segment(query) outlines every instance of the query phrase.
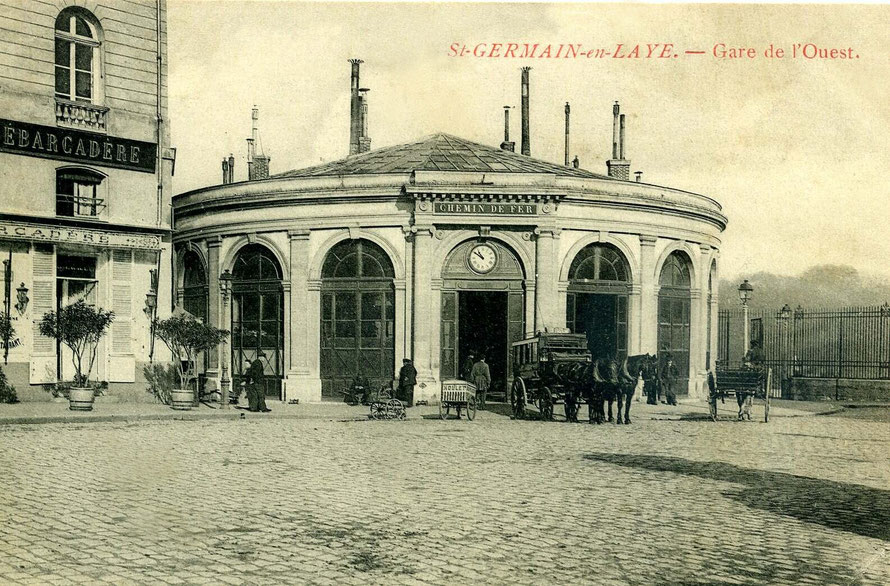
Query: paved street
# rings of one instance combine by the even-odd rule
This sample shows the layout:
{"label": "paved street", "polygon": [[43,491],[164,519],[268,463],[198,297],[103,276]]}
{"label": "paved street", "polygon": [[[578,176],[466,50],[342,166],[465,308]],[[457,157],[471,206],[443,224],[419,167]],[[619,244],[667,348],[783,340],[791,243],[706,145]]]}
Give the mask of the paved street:
{"label": "paved street", "polygon": [[775,417],[769,424],[703,421],[701,410],[634,404],[635,423],[627,426],[512,421],[495,413],[481,413],[474,422],[417,418],[402,422],[264,419],[0,425],[0,583],[345,584],[575,583],[618,584],[890,584],[890,430],[885,422],[825,416]]}

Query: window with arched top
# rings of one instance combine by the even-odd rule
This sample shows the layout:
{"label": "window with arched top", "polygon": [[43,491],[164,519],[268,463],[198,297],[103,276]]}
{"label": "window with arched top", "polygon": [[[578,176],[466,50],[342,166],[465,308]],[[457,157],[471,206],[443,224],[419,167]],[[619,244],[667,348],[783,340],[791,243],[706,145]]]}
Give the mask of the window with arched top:
{"label": "window with arched top", "polygon": [[674,251],[666,260],[662,268],[659,279],[659,285],[662,287],[685,288],[686,289],[690,288],[691,282],[688,257],[682,252],[678,251]]}
{"label": "window with arched top", "polygon": [[622,357],[627,354],[628,295],[631,282],[629,266],[623,254],[613,245],[600,243],[586,245],[573,259],[569,269],[569,283],[566,300],[566,316],[567,326],[573,333],[587,333],[588,347],[595,359],[614,356]]}
{"label": "window with arched top", "polygon": [[571,263],[569,271],[569,280],[625,282],[629,281],[629,272],[625,258],[617,249],[609,245],[599,244],[592,244],[587,246],[578,253]]}
{"label": "window with arched top", "polygon": [[377,388],[391,378],[394,370],[395,310],[394,268],[389,256],[379,245],[364,239],[351,239],[340,242],[331,248],[322,264],[321,363],[322,393],[326,396],[335,396],[357,376],[364,378]]}
{"label": "window with arched top", "polygon": [[258,281],[280,281],[282,277],[279,263],[267,248],[258,244],[249,244],[240,250],[236,258],[232,272],[235,281],[249,282]]}
{"label": "window with arched top", "polygon": [[679,394],[685,393],[689,376],[691,313],[691,262],[687,254],[681,251],[674,251],[667,258],[662,266],[659,276],[658,319],[658,355],[660,360],[665,361],[669,356],[680,371],[678,383]]}
{"label": "window with arched top", "polygon": [[187,251],[183,256],[183,309],[206,322],[208,315],[208,290],[206,269],[199,255],[194,251]]}
{"label": "window with arched top", "polygon": [[101,62],[99,56],[101,30],[98,22],[92,14],[80,7],[70,7],[61,11],[55,22],[55,94],[57,98],[74,102],[100,103],[99,83]]}

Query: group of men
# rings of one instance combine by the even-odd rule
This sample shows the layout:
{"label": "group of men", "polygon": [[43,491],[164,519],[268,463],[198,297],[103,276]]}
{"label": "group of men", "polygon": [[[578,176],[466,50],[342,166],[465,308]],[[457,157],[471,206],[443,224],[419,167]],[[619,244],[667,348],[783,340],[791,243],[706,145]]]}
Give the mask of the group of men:
{"label": "group of men", "polygon": [[264,365],[261,359],[266,355],[261,351],[259,351],[256,358],[251,362],[249,358],[245,358],[245,364],[242,382],[248,401],[248,410],[252,412],[270,412],[271,410],[266,406],[265,397]]}
{"label": "group of men", "polygon": [[675,386],[680,376],[680,371],[674,363],[672,358],[669,354],[664,357],[663,363],[659,366],[657,362],[651,362],[644,367],[641,374],[644,382],[644,393],[647,398],[647,404],[656,404],[660,403],[677,406],[677,398]]}

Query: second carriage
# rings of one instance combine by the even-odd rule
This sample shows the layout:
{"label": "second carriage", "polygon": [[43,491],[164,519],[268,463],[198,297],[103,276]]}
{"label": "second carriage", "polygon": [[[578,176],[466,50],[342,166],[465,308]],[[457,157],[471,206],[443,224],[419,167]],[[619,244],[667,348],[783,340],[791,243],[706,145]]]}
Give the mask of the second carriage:
{"label": "second carriage", "polygon": [[514,418],[524,418],[527,404],[537,406],[542,419],[549,420],[553,418],[554,404],[565,403],[567,418],[572,419],[576,414],[581,383],[592,362],[586,334],[544,332],[512,344],[513,380],[510,393],[510,401]]}

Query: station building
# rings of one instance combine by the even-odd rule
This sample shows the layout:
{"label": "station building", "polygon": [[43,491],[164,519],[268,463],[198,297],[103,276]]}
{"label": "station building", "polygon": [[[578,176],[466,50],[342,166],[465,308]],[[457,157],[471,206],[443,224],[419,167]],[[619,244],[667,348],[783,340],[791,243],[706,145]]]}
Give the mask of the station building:
{"label": "station building", "polygon": [[92,380],[107,381],[117,395],[146,396],[141,369],[152,353],[150,318],[157,311],[171,311],[171,180],[174,150],[170,149],[167,123],[166,0],[48,2],[0,0],[0,79],[0,258],[3,262],[1,311],[10,315],[16,335],[0,341],[1,365],[22,400],[50,398],[40,385],[73,379],[68,349],[38,334],[37,324],[45,313],[78,300],[116,312],[116,319],[100,345]]}
{"label": "station building", "polygon": [[[267,397],[305,402],[339,398],[353,377],[361,374],[377,385],[393,379],[404,357],[412,358],[419,373],[415,399],[437,402],[440,381],[456,377],[469,354],[485,355],[492,371],[492,393],[505,395],[512,380],[510,344],[543,330],[585,332],[594,357],[646,353],[672,354],[693,397],[705,393],[706,370],[716,351],[716,291],[720,238],[727,222],[717,201],[699,194],[628,180],[630,162],[624,157],[624,124],[615,105],[613,153],[604,175],[515,153],[507,135],[501,149],[438,133],[401,145],[368,151],[367,120],[367,101],[355,106],[358,66],[353,62],[352,156],[335,162],[238,183],[231,182],[176,195],[175,276],[180,305],[233,332],[230,346],[208,362],[208,378],[219,379],[221,364],[238,376],[245,361],[261,356],[266,365]],[[531,149],[527,115],[528,71],[523,71],[523,153]],[[231,274],[231,294],[221,298],[220,274]]]}

